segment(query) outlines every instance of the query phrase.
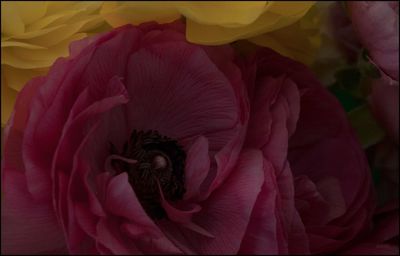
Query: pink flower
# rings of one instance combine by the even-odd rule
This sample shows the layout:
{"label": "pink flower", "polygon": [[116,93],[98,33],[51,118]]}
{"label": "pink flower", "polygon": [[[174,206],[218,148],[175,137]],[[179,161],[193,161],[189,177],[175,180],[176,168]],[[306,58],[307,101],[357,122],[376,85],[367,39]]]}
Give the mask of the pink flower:
{"label": "pink flower", "polygon": [[[279,242],[283,247],[278,253],[304,253],[304,247],[309,245],[310,252],[315,253],[335,252],[350,244],[368,229],[373,207],[371,180],[365,157],[362,152],[346,119],[345,114],[337,100],[321,87],[312,74],[303,66],[267,50],[256,54],[258,64],[256,86],[251,99],[252,105],[248,135],[254,142],[254,147],[261,146],[266,161],[272,164],[278,186],[278,196],[282,201],[276,204],[277,210],[282,215],[277,222],[282,222],[283,229],[276,232],[286,238]],[[265,125],[260,125],[263,120],[271,120]],[[266,226],[264,231],[266,235],[268,230]],[[258,228],[263,226],[258,222]],[[301,229],[304,224],[305,230]]]}
{"label": "pink flower", "polygon": [[377,118],[387,130],[392,139],[398,142],[398,115],[399,101],[398,97],[399,47],[398,12],[398,1],[348,1],[346,4],[347,12],[342,4],[338,2],[333,3],[330,8],[330,26],[336,42],[338,46],[342,51],[348,62],[354,63],[359,56],[361,48],[367,49],[369,55],[369,59],[380,71],[382,78],[373,82],[373,88],[371,94],[370,101],[372,109]]}
{"label": "pink flower", "polygon": [[388,203],[384,206],[377,209],[374,216],[374,221],[375,225],[371,233],[365,238],[359,242],[341,252],[342,254],[349,255],[361,255],[365,254],[372,255],[399,255],[399,220],[398,216],[399,210],[398,200],[397,199]]}
{"label": "pink flower", "polygon": [[351,22],[356,33],[363,46],[367,49],[371,58],[375,64],[394,80],[399,80],[399,26],[398,5],[398,1],[351,1],[347,4],[349,10]]}
{"label": "pink flower", "polygon": [[306,67],[267,49],[259,51],[254,58],[240,60],[229,46],[205,47],[187,43],[179,23],[165,25],[145,24],[138,27],[125,26],[101,36],[72,44],[70,58],[57,60],[47,76],[32,79],[19,94],[14,112],[5,130],[5,147],[2,164],[2,182],[4,193],[2,201],[2,253],[50,253],[128,254],[149,253],[180,254],[286,253],[334,252],[353,243],[370,225],[372,207],[370,179],[365,158],[339,104],[315,79]]}
{"label": "pink flower", "polygon": [[399,143],[399,86],[398,82],[395,82],[383,74],[381,78],[373,81],[371,94],[369,98],[369,102],[371,106],[371,109],[377,119],[382,125],[385,129],[392,140],[398,145]]}
{"label": "pink flower", "polygon": [[373,82],[372,91],[370,101],[372,109],[375,115],[387,131],[390,137],[398,144],[399,142],[399,87],[398,83],[399,77],[399,26],[398,5],[398,1],[351,1],[347,4],[353,28],[357,35],[363,47],[367,49],[372,62],[378,67],[381,72],[382,78]]}

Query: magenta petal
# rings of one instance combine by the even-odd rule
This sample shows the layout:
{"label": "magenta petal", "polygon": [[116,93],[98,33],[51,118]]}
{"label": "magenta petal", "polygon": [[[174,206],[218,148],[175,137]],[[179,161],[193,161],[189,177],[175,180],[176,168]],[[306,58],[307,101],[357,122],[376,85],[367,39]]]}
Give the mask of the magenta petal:
{"label": "magenta petal", "polygon": [[130,255],[143,254],[132,241],[129,241],[128,237],[124,236],[120,230],[119,223],[108,219],[102,219],[97,225],[96,231],[97,235],[97,242],[108,249],[113,254],[125,254]]}
{"label": "magenta petal", "polygon": [[341,255],[399,255],[399,250],[398,246],[390,245],[386,244],[366,243],[361,243],[357,245],[343,251],[338,254]]}
{"label": "magenta petal", "polygon": [[175,244],[187,253],[208,254],[234,254],[238,253],[239,248],[250,219],[252,208],[261,189],[264,177],[262,165],[262,155],[260,151],[254,150],[247,150],[240,155],[237,167],[226,180],[222,186],[215,190],[204,204],[202,211],[193,217],[193,221],[216,237],[214,238],[207,237],[196,233],[185,228],[178,229],[177,226],[165,225],[161,225],[164,232],[173,239]]}
{"label": "magenta petal", "polygon": [[196,197],[200,191],[200,187],[202,183],[207,175],[210,167],[210,162],[208,146],[208,141],[204,136],[200,136],[193,144],[190,148],[187,153],[185,172],[185,182],[186,192],[184,195],[184,199],[189,201],[192,197]]}
{"label": "magenta petal", "polygon": [[4,176],[3,184],[4,198],[2,195],[1,237],[2,253],[7,254],[41,254],[45,253],[52,254],[67,253],[66,244],[62,230],[57,221],[52,206],[50,202],[41,203],[35,200],[29,193],[26,187],[25,176],[16,172],[7,172]]}
{"label": "magenta petal", "polygon": [[264,161],[264,171],[265,177],[263,186],[261,191],[254,206],[250,222],[247,228],[246,233],[240,247],[240,254],[279,254],[279,249],[277,233],[278,225],[276,210],[280,211],[277,204],[278,198],[278,194],[279,192],[275,182],[276,179],[272,165]]}
{"label": "magenta petal", "polygon": [[15,104],[14,111],[8,123],[4,129],[4,141],[3,139],[4,146],[7,150],[3,151],[2,166],[1,170],[3,178],[3,173],[9,170],[17,171],[21,172],[25,172],[25,166],[22,155],[23,131],[25,128],[30,114],[29,112],[33,99],[44,80],[44,78],[40,77],[32,80],[24,86],[23,90],[19,93]]}
{"label": "magenta petal", "polygon": [[388,133],[391,138],[399,145],[399,87],[398,83],[394,84],[389,84],[389,81],[382,78],[373,83],[372,88],[372,92],[370,98],[370,103],[373,111],[378,120],[379,120]]}
{"label": "magenta petal", "polygon": [[173,43],[158,44],[139,50],[129,58],[127,85],[131,100],[128,105],[129,111],[128,119],[131,129],[146,130],[156,130],[163,134],[172,138],[183,139],[187,137],[202,135],[208,138],[211,150],[217,143],[212,135],[217,132],[225,131],[219,135],[219,139],[224,139],[225,145],[232,135],[231,131],[238,121],[238,108],[235,95],[232,86],[222,73],[210,61],[204,51],[198,48],[182,42],[183,43]]}
{"label": "magenta petal", "polygon": [[[175,248],[175,253],[179,251],[161,232],[158,228],[145,212],[135,195],[133,190],[128,181],[127,173],[123,173],[112,178],[107,187],[105,205],[107,210],[115,217],[121,217],[126,220],[125,228],[128,228],[133,236],[131,242],[132,243],[137,240],[138,243],[144,243],[146,239],[156,239],[168,249]],[[137,237],[135,230],[146,233],[146,237],[142,236]],[[145,252],[151,250],[151,248],[146,249],[144,248],[140,248]]]}
{"label": "magenta petal", "polygon": [[[279,88],[278,90],[278,94],[275,99],[271,103],[271,112],[270,117],[272,120],[270,131],[267,139],[262,147],[263,152],[265,157],[272,162],[274,166],[278,171],[283,169],[287,156],[288,144],[289,138],[295,130],[297,121],[299,117],[300,107],[300,96],[296,84],[291,80],[281,76],[279,79],[268,79],[268,83],[259,86],[267,86],[271,83],[278,83]],[[260,116],[254,122],[260,122],[264,119]]]}
{"label": "magenta petal", "polygon": [[391,5],[389,1],[350,1],[348,5],[351,20],[355,31],[357,32],[359,39],[362,43],[375,63],[387,74],[393,79],[399,81],[399,23],[398,4]]}
{"label": "magenta petal", "polygon": [[135,196],[134,192],[131,186],[128,181],[128,175],[124,172],[115,177],[112,178],[107,188],[105,205],[107,210],[115,216],[124,217],[126,219],[145,226],[153,226],[151,219],[147,216],[139,202]]}
{"label": "magenta petal", "polygon": [[65,125],[63,134],[60,139],[60,142],[54,154],[54,159],[52,168],[53,180],[54,184],[53,189],[55,197],[54,200],[57,204],[59,208],[57,213],[66,221],[66,212],[68,211],[67,202],[69,190],[68,186],[72,172],[74,163],[73,158],[75,153],[84,143],[91,135],[93,129],[99,121],[102,114],[119,105],[126,103],[128,100],[126,97],[125,88],[118,78],[111,79],[107,85],[114,89],[108,91],[111,93],[116,93],[116,95],[103,95],[104,98],[95,102],[89,106],[72,120],[68,120]]}

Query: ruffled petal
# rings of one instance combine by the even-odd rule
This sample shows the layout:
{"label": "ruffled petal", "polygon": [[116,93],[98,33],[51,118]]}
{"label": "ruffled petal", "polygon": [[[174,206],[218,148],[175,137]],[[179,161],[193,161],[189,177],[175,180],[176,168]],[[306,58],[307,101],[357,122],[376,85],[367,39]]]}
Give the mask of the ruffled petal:
{"label": "ruffled petal", "polygon": [[179,3],[159,1],[146,2],[140,1],[135,1],[133,2],[124,2],[120,3],[112,2],[105,2],[102,7],[101,14],[105,19],[111,26],[116,27],[121,26],[127,24],[131,24],[138,25],[145,22],[155,21],[159,23],[168,23],[178,19],[181,15],[176,9],[176,5],[179,5]]}
{"label": "ruffled petal", "polygon": [[187,152],[186,164],[185,171],[185,182],[186,192],[184,195],[184,200],[190,199],[197,196],[200,191],[200,187],[202,183],[205,179],[207,175],[210,168],[210,162],[208,146],[208,140],[204,137],[201,136],[196,140]]}
{"label": "ruffled petal", "polygon": [[2,253],[7,254],[58,254],[67,253],[67,249],[62,230],[57,221],[51,202],[46,202],[42,203],[38,202],[32,197],[27,189],[24,174],[8,169],[2,179],[2,189],[4,193],[2,197],[1,235]]}
{"label": "ruffled petal", "polygon": [[212,193],[206,202],[202,205],[203,209],[193,217],[193,221],[215,237],[213,238],[205,236],[175,225],[160,223],[160,226],[166,235],[180,248],[186,253],[205,254],[237,254],[242,240],[249,222],[252,209],[263,184],[264,177],[262,165],[262,155],[260,151],[252,150],[248,150],[241,153],[236,168],[227,179],[224,184]]}
{"label": "ruffled petal", "polygon": [[398,6],[397,7],[397,12],[395,6],[391,6],[389,2],[385,2],[351,1],[348,4],[350,16],[354,29],[363,45],[367,50],[374,62],[390,76],[395,80],[399,81],[399,61],[398,57],[399,53],[399,21]]}
{"label": "ruffled petal", "polygon": [[293,6],[294,10],[290,15],[280,15],[282,8],[277,8],[275,12],[269,10],[269,8],[257,19],[251,24],[240,27],[225,27],[212,24],[210,25],[202,24],[190,19],[186,21],[187,25],[186,34],[188,41],[201,44],[210,45],[215,45],[229,43],[236,40],[249,38],[261,34],[276,30],[292,24],[305,15],[314,3],[313,2],[297,3],[298,2],[290,4]]}
{"label": "ruffled petal", "polygon": [[200,24],[236,27],[250,24],[256,20],[265,10],[267,5],[267,1],[237,1],[233,2],[211,1],[209,2],[183,2],[177,6],[179,10],[186,18],[194,21]]}
{"label": "ruffled petal", "polygon": [[129,112],[128,120],[130,129],[147,130],[156,130],[166,136],[180,140],[194,136],[202,135],[208,139],[210,149],[218,149],[217,145],[222,145],[217,139],[223,139],[227,143],[231,138],[238,120],[239,109],[237,105],[236,96],[231,84],[219,70],[210,61],[205,52],[198,48],[187,44],[175,42],[151,45],[138,51],[131,56],[128,66],[127,86],[131,100],[127,107]]}

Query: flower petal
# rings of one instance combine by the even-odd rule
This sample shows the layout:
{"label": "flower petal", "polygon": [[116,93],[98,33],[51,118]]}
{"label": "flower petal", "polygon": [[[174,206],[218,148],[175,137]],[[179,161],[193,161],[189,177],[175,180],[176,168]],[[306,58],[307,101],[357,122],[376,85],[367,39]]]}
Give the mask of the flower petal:
{"label": "flower petal", "polygon": [[8,169],[2,180],[2,189],[4,192],[4,199],[2,195],[1,235],[2,253],[7,254],[20,254],[67,253],[67,249],[62,230],[57,222],[51,202],[46,202],[42,203],[38,202],[32,197],[27,189],[25,178],[22,174]]}
{"label": "flower petal", "polygon": [[237,254],[247,226],[250,220],[251,211],[263,183],[264,177],[262,165],[262,155],[260,151],[254,150],[246,150],[240,155],[238,163],[235,169],[221,187],[214,191],[203,205],[203,210],[193,217],[194,222],[216,237],[212,238],[197,234],[185,228],[180,228],[176,226],[159,224],[165,234],[173,240],[176,245],[187,253],[206,254]]}
{"label": "flower petal", "polygon": [[225,26],[234,27],[247,25],[253,22],[265,11],[267,3],[266,1],[243,1],[225,2],[221,1],[199,2],[195,2],[183,2],[177,6],[179,10],[186,18],[194,21],[200,24]]}
{"label": "flower petal", "polygon": [[232,28],[215,25],[210,25],[202,24],[190,19],[186,21],[187,25],[186,34],[188,41],[200,44],[211,45],[215,45],[229,43],[236,40],[249,38],[261,34],[276,30],[292,24],[306,14],[313,4],[312,2],[307,2],[305,3],[291,3],[296,6],[295,11],[290,15],[284,15],[278,14],[281,9],[277,9],[276,13],[267,10],[251,24],[245,26]]}
{"label": "flower petal", "polygon": [[159,23],[168,23],[180,18],[180,13],[176,10],[175,5],[176,4],[163,1],[154,1],[150,2],[140,1],[133,1],[129,2],[123,2],[118,4],[114,2],[105,2],[101,11],[101,14],[111,26],[116,27],[121,26],[127,24],[131,24],[138,25],[145,22],[155,21]]}
{"label": "flower petal", "polygon": [[208,141],[204,136],[200,136],[193,144],[187,152],[187,156],[185,164],[185,182],[186,192],[183,198],[186,200],[196,196],[200,191],[200,187],[202,183],[206,177],[210,168],[210,162],[208,146]]}
{"label": "flower petal", "polygon": [[239,110],[236,101],[236,96],[230,83],[220,71],[210,61],[206,54],[201,49],[191,46],[186,43],[175,42],[158,44],[141,49],[129,58],[127,85],[131,100],[128,106],[130,115],[127,117],[130,124],[130,129],[147,130],[157,130],[162,134],[179,140],[193,136],[204,135],[209,141],[211,149],[215,148],[217,142],[212,135],[221,132],[218,137],[223,139],[227,142],[231,138],[233,129],[238,121],[238,114]]}

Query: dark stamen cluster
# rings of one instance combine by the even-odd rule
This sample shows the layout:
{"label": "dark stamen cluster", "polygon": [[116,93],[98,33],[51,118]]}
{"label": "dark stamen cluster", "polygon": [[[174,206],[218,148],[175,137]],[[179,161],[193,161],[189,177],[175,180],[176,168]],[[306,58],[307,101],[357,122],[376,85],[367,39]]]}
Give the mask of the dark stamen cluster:
{"label": "dark stamen cluster", "polygon": [[134,130],[129,139],[125,144],[121,153],[117,152],[113,146],[110,153],[138,161],[136,164],[128,163],[122,160],[116,159],[112,160],[111,165],[116,169],[117,173],[127,172],[129,177],[129,181],[146,213],[153,219],[159,219],[166,216],[165,210],[161,207],[161,198],[158,183],[163,191],[164,198],[169,201],[176,201],[182,199],[185,192],[184,181],[184,171],[186,155],[182,147],[178,145],[177,141],[161,135],[156,131],[138,131]]}

